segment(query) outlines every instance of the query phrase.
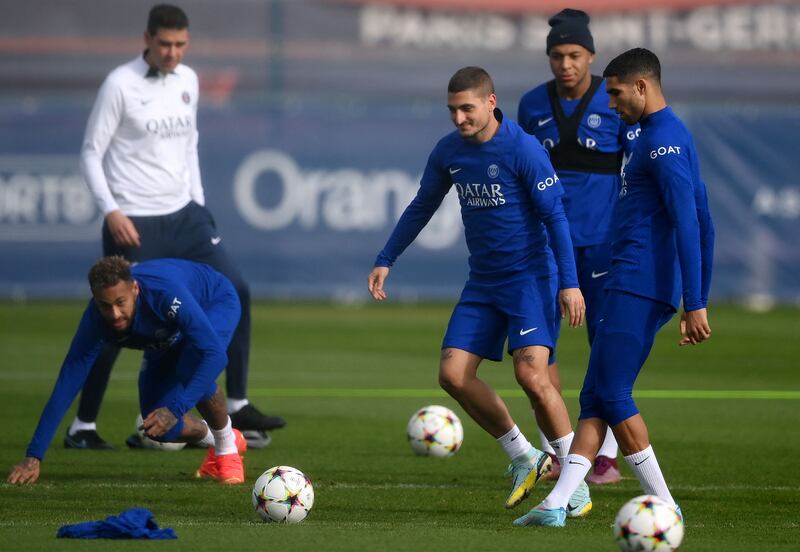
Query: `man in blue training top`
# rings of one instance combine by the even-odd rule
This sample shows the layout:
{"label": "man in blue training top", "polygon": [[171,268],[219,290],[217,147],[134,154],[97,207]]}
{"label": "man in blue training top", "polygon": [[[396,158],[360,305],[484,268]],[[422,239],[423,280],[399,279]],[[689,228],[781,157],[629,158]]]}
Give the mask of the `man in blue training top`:
{"label": "man in blue training top", "polygon": [[[460,299],[453,312],[442,345],[438,382],[484,430],[496,438],[511,460],[512,490],[505,507],[512,508],[521,502],[551,466],[551,457],[533,447],[516,425],[499,395],[476,375],[482,359],[501,361],[506,337],[517,380],[535,407],[536,419],[556,451],[568,452],[573,434],[566,407],[548,372],[558,336],[559,317],[568,316],[571,327],[583,325],[584,303],[578,285],[567,221],[561,203],[562,187],[542,145],[499,111],[492,81],[486,71],[477,67],[464,67],[449,80],[447,102],[451,118],[457,129],[440,140],[428,159],[418,193],[402,215],[368,277],[369,291],[376,300],[385,300],[384,284],[391,266],[425,226],[452,187],[458,194],[469,252],[470,275]],[[572,516],[584,515],[592,508],[588,488],[585,484],[570,499]]]}
{"label": "man in blue training top", "polygon": [[640,123],[641,133],[622,173],[623,181],[614,215],[613,260],[606,288],[608,294],[592,348],[589,365],[580,396],[581,412],[575,438],[558,482],[543,502],[513,523],[520,525],[564,526],[569,497],[587,474],[608,426],[612,428],[628,465],[638,478],[646,494],[656,495],[669,503],[682,515],[667,487],[649,440],[647,428],[632,398],[632,387],[651,349],[657,331],[674,315],[683,299],[680,345],[700,344],[711,336],[706,310],[711,275],[714,235],[705,186],[700,177],[696,149],[688,130],[667,105],[661,87],[660,60],[650,51],[639,48],[627,51],[611,61],[604,72],[610,105],[627,124]]}
{"label": "man in blue training top", "polygon": [[[85,310],[50,397],[44,409],[23,461],[13,468],[7,480],[11,484],[35,483],[40,473],[40,464],[59,424],[84,383],[97,356],[106,344],[145,350],[139,378],[140,410],[144,419],[143,428],[149,437],[162,441],[199,443],[210,447],[196,476],[213,478],[224,484],[244,483],[243,453],[247,444],[239,431],[232,429],[224,395],[215,380],[227,364],[226,349],[239,321],[241,309],[236,290],[229,280],[206,265],[177,259],[166,259],[142,262],[132,269],[129,262],[121,257],[104,257],[91,268],[88,276],[93,298]],[[196,406],[206,422],[187,413]]]}
{"label": "man in blue training top", "polygon": [[[620,187],[620,170],[624,154],[631,148],[638,131],[638,125],[627,126],[608,105],[608,97],[601,77],[592,75],[590,69],[595,50],[587,13],[579,10],[564,9],[548,20],[551,29],[547,37],[546,50],[554,79],[531,90],[521,98],[518,109],[518,123],[527,132],[534,135],[549,151],[551,160],[564,188],[563,204],[570,227],[580,288],[586,303],[586,321],[590,346],[602,311],[605,294],[604,287],[611,264],[611,216]],[[618,450],[613,431],[609,430],[595,461],[594,472],[586,478],[588,482],[596,484],[618,483],[621,479],[616,460]],[[551,377],[560,390],[557,367],[551,366]],[[546,438],[542,438],[543,450],[553,455]],[[556,478],[560,467],[556,460],[550,476]]]}

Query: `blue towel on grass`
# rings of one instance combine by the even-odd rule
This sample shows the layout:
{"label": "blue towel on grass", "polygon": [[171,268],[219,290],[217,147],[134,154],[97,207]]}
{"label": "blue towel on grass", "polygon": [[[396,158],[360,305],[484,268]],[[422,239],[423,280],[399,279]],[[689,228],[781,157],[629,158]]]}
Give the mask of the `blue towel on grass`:
{"label": "blue towel on grass", "polygon": [[103,520],[84,522],[71,525],[65,525],[58,529],[57,538],[113,539],[173,539],[178,538],[172,528],[160,529],[154,518],[153,513],[144,508],[133,508],[123,512],[118,516],[110,516]]}

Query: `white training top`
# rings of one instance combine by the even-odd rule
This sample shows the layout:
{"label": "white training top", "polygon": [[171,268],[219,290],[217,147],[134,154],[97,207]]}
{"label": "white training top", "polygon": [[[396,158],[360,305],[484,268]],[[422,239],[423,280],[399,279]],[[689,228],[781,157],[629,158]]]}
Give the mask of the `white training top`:
{"label": "white training top", "polygon": [[164,74],[149,66],[142,55],[113,70],[101,86],[87,125],[81,152],[81,170],[103,214],[119,209],[128,216],[149,216],[170,214],[181,209],[192,200],[203,205],[204,197],[200,175],[197,149],[198,137],[196,122],[199,89],[197,74],[190,68],[180,63],[172,73]]}

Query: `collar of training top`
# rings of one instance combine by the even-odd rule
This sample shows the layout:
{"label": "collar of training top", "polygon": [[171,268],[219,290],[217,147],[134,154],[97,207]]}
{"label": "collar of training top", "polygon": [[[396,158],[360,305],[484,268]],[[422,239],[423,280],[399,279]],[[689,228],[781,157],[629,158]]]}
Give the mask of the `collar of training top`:
{"label": "collar of training top", "polygon": [[[160,72],[158,68],[154,66],[149,65],[146,59],[149,50],[147,49],[143,51],[141,59],[147,68],[145,76],[146,79],[153,78],[157,78]],[[166,74],[173,74],[176,72],[172,71]]]}

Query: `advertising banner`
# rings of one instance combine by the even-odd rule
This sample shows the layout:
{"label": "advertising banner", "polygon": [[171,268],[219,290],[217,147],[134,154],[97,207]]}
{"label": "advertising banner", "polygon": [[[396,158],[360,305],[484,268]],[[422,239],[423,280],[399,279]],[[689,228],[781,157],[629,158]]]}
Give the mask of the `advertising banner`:
{"label": "advertising banner", "polygon": [[[450,74],[463,65],[483,65],[495,77],[500,107],[513,119],[520,95],[551,77],[544,52],[547,19],[557,4],[499,1],[486,10],[483,2],[356,1],[256,2],[233,0],[227,7],[242,25],[221,23],[214,2],[184,2],[192,22],[192,45],[185,61],[201,75],[200,164],[208,204],[226,247],[240,265],[257,297],[366,299],[366,277],[377,254],[417,188],[427,157],[437,140],[452,130],[443,93]],[[666,95],[695,137],[717,227],[713,298],[800,301],[800,183],[796,152],[800,150],[800,5],[764,2],[681,2],[676,0],[640,9],[639,3],[614,1],[592,3],[592,27],[597,48],[594,70],[597,74],[614,54],[634,46],[652,47],[662,59]],[[99,84],[110,70],[139,53],[145,14],[136,4],[90,1],[49,7],[61,18],[27,18],[41,1],[17,5],[0,24],[0,76],[5,84],[0,94],[0,298],[86,296],[86,270],[100,254],[101,216],[79,170],[78,155],[86,121]],[[467,256],[458,203],[451,193],[426,229],[396,264],[389,286],[394,298],[455,298],[467,275]]]}

